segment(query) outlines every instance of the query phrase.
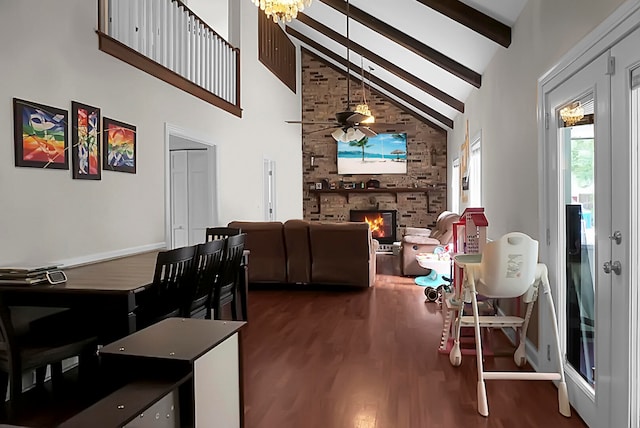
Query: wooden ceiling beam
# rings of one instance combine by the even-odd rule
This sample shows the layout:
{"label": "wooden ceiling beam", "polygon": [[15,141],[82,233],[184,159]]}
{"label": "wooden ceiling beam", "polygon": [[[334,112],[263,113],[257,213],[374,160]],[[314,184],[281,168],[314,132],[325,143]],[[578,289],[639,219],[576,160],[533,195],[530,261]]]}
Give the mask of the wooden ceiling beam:
{"label": "wooden ceiling beam", "polygon": [[[481,87],[481,75],[467,67],[441,53],[395,28],[389,25],[377,18],[354,6],[349,5],[349,16],[353,19],[361,24],[382,35],[452,74],[477,88]],[[347,15],[347,3],[342,0],[319,0],[343,14]]]}
{"label": "wooden ceiling beam", "polygon": [[420,3],[430,8],[480,34],[500,45],[506,48],[510,46],[511,42],[511,28],[495,19],[477,10],[458,0],[450,0],[446,1],[438,0],[416,0]]}
{"label": "wooden ceiling beam", "polygon": [[[417,110],[422,112],[440,122],[449,128],[453,128],[453,120],[416,99],[409,96],[376,76],[371,76],[370,82],[380,88],[385,90]],[[345,58],[339,55],[292,28],[287,25],[286,32],[300,41],[339,64],[345,64]],[[351,77],[357,81],[362,82],[358,76],[351,75],[345,70],[335,67],[337,71],[345,75],[349,74],[347,78]],[[347,59],[349,68],[357,73],[361,72],[359,67]]]}
{"label": "wooden ceiling beam", "polygon": [[464,103],[403,69],[378,55],[365,47],[350,40],[333,30],[303,13],[299,13],[297,17],[298,21],[312,28],[338,43],[346,47],[348,43],[349,49],[370,60],[382,68],[432,96],[460,112],[464,112]]}
{"label": "wooden ceiling beam", "polygon": [[[409,108],[405,105],[394,99],[385,96],[385,99],[392,104],[402,111],[406,112],[416,119],[426,124],[434,129],[447,133],[447,130],[441,126],[443,125],[434,122],[426,118],[415,110]],[[327,60],[316,53],[303,46],[301,49],[303,52],[322,62],[335,71],[345,76],[345,71],[340,68]]]}

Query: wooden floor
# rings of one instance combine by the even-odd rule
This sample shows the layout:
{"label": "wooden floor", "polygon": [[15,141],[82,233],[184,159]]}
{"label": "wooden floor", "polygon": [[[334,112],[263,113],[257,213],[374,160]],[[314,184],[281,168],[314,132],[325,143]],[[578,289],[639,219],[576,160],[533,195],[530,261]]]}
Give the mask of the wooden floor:
{"label": "wooden floor", "polygon": [[[250,321],[244,333],[245,375],[245,424],[247,428],[300,427],[347,428],[508,427],[586,427],[576,413],[569,419],[558,414],[556,389],[550,381],[487,381],[489,417],[481,417],[476,410],[476,384],[475,357],[464,356],[461,368],[451,367],[447,356],[437,352],[443,318],[436,304],[425,302],[422,288],[414,285],[412,279],[399,277],[392,256],[378,256],[379,272],[375,287],[364,290],[276,290],[261,290],[253,288],[250,294]],[[486,369],[515,369],[512,358],[486,358]]]}
{"label": "wooden floor", "polygon": [[[558,427],[586,427],[577,415],[567,419],[557,412],[556,390],[551,382],[517,381],[488,381],[487,385],[490,416],[485,419],[476,412],[476,384],[475,357],[464,356],[461,368],[451,367],[447,356],[437,352],[443,318],[436,304],[425,302],[423,289],[413,284],[413,279],[398,276],[393,256],[378,256],[379,273],[375,287],[362,290],[345,289],[291,288],[269,289],[252,287],[249,297],[250,322],[244,330],[243,343],[245,379],[245,428],[406,428],[493,427],[497,428]],[[30,427],[53,427],[93,402],[89,393],[71,394],[52,400],[50,394],[31,391],[24,396],[29,401],[16,417],[9,418],[0,410],[0,424],[9,422]],[[486,368],[515,369],[511,358],[486,358]],[[506,343],[499,332],[492,341]]]}

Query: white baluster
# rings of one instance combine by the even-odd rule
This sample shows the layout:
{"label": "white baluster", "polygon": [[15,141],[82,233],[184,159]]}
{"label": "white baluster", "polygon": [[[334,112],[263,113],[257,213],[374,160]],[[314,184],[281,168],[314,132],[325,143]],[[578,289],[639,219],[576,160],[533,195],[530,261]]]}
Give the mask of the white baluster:
{"label": "white baluster", "polygon": [[169,1],[167,4],[167,16],[165,36],[165,45],[166,65],[170,70],[175,71],[175,67],[173,59],[173,55],[175,35],[174,28],[175,28],[174,13],[175,10],[173,2]]}
{"label": "white baluster", "polygon": [[146,25],[146,30],[147,37],[146,44],[147,56],[155,61],[159,61],[156,52],[156,27],[155,23],[158,19],[154,16],[158,14],[158,13],[153,0],[146,0],[146,9],[145,13]]}
{"label": "white baluster", "polygon": [[209,28],[205,27],[204,30],[204,43],[202,49],[202,66],[203,74],[202,85],[204,89],[208,90],[208,80],[209,76],[208,71],[208,60],[209,48],[210,32]]}
{"label": "white baluster", "polygon": [[111,36],[111,29],[110,22],[111,12],[110,10],[111,6],[109,0],[100,0],[99,6],[101,9],[102,17],[102,21],[100,24],[101,28],[99,28],[101,31]]}
{"label": "white baluster", "polygon": [[167,34],[169,29],[168,20],[168,14],[169,0],[157,0],[160,12],[158,16],[158,20],[156,22],[156,33],[158,40],[158,57],[160,62],[164,67],[168,68],[167,49]]}
{"label": "white baluster", "polygon": [[236,96],[237,91],[236,90],[238,84],[237,79],[237,57],[236,52],[232,50],[231,53],[231,74],[232,78],[231,93],[230,101],[233,105],[237,103]]}
{"label": "white baluster", "polygon": [[215,52],[214,65],[216,70],[214,74],[215,80],[215,95],[220,96],[221,90],[222,68],[222,64],[221,47],[220,38],[216,36],[215,41]]}
{"label": "white baluster", "polygon": [[192,82],[196,82],[196,73],[198,70],[198,24],[195,17],[192,14],[190,18],[191,26],[191,61],[190,63],[191,71],[189,74],[189,78]]}
{"label": "white baluster", "polygon": [[226,78],[226,47],[223,40],[220,40],[220,85],[219,96],[224,99],[226,88],[225,80]]}
{"label": "white baluster", "polygon": [[173,48],[172,46],[173,54],[172,58],[173,64],[173,69],[176,73],[180,74],[180,63],[181,33],[181,18],[179,5],[177,2],[173,2],[174,28],[172,42]]}
{"label": "white baluster", "polygon": [[188,13],[183,7],[181,11],[182,13],[183,26],[182,39],[182,54],[181,52],[182,70],[181,75],[187,79],[189,75],[189,49],[190,45],[189,32],[189,18]]}
{"label": "white baluster", "polygon": [[138,24],[139,28],[138,35],[138,43],[137,50],[142,54],[148,57],[150,55],[147,49],[148,32],[147,19],[147,0],[139,0],[138,13]]}
{"label": "white baluster", "polygon": [[225,87],[224,95],[224,99],[228,101],[232,97],[230,96],[231,90],[230,92],[231,84],[231,51],[228,46],[225,45],[225,68],[227,76],[226,75],[224,89]]}
{"label": "white baluster", "polygon": [[120,0],[119,15],[119,34],[120,36],[118,40],[124,44],[129,45],[129,41],[131,38],[132,29],[131,26],[130,10],[131,6],[123,0]]}
{"label": "white baluster", "polygon": [[130,32],[129,46],[135,50],[140,51],[139,47],[140,39],[141,28],[140,18],[141,0],[130,0],[130,12],[131,16],[130,21]]}
{"label": "white baluster", "polygon": [[194,62],[193,62],[195,70],[194,71],[193,78],[192,82],[198,85],[200,84],[200,68],[201,58],[200,54],[201,40],[201,28],[200,23],[194,16],[193,21],[195,26],[194,37],[195,35],[194,58]]}
{"label": "white baluster", "polygon": [[213,66],[214,66],[213,61],[213,44],[215,40],[213,34],[214,33],[209,33],[209,52],[207,56],[207,65],[209,68],[208,76],[209,74],[209,87],[206,89],[210,92],[213,92],[213,80],[214,74],[213,76],[214,71]]}
{"label": "white baluster", "polygon": [[226,46],[223,42],[222,47],[223,45],[222,66],[222,77],[221,81],[222,85],[220,97],[226,100],[227,94],[227,84],[228,72],[227,55],[227,51]]}
{"label": "white baluster", "polygon": [[200,78],[199,85],[204,88],[205,87],[206,73],[206,58],[205,54],[207,34],[207,30],[204,25],[200,22],[200,42],[201,40],[200,48],[198,56],[200,60]]}
{"label": "white baluster", "polygon": [[108,33],[112,38],[118,39],[119,19],[118,12],[118,8],[120,0],[106,0],[109,4],[109,22]]}

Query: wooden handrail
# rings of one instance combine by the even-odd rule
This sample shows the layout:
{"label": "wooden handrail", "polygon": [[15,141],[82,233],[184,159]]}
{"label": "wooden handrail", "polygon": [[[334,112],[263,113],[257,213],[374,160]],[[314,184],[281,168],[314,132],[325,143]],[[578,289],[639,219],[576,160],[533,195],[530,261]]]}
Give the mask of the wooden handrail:
{"label": "wooden handrail", "polygon": [[[154,2],[152,6],[145,2],[133,0],[119,3],[112,0],[98,0],[98,23],[99,49],[166,82],[239,117],[243,114],[240,105],[240,81],[241,77],[240,62],[240,49],[233,46],[199,17],[180,0],[168,0],[159,6]],[[153,15],[137,15],[135,21],[127,16],[127,6],[134,4],[135,11],[155,11]],[[118,22],[121,17],[124,21]]]}

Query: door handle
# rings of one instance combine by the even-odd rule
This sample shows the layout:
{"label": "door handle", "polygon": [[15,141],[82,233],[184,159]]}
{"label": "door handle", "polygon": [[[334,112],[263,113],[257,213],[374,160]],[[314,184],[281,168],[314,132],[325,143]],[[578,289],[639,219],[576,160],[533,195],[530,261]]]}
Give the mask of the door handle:
{"label": "door handle", "polygon": [[606,274],[610,274],[613,271],[616,275],[620,275],[622,270],[620,261],[606,261],[603,266],[603,270]]}
{"label": "door handle", "polygon": [[611,235],[610,234],[609,239],[616,242],[617,245],[620,245],[622,240],[622,235],[620,231],[616,231]]}

